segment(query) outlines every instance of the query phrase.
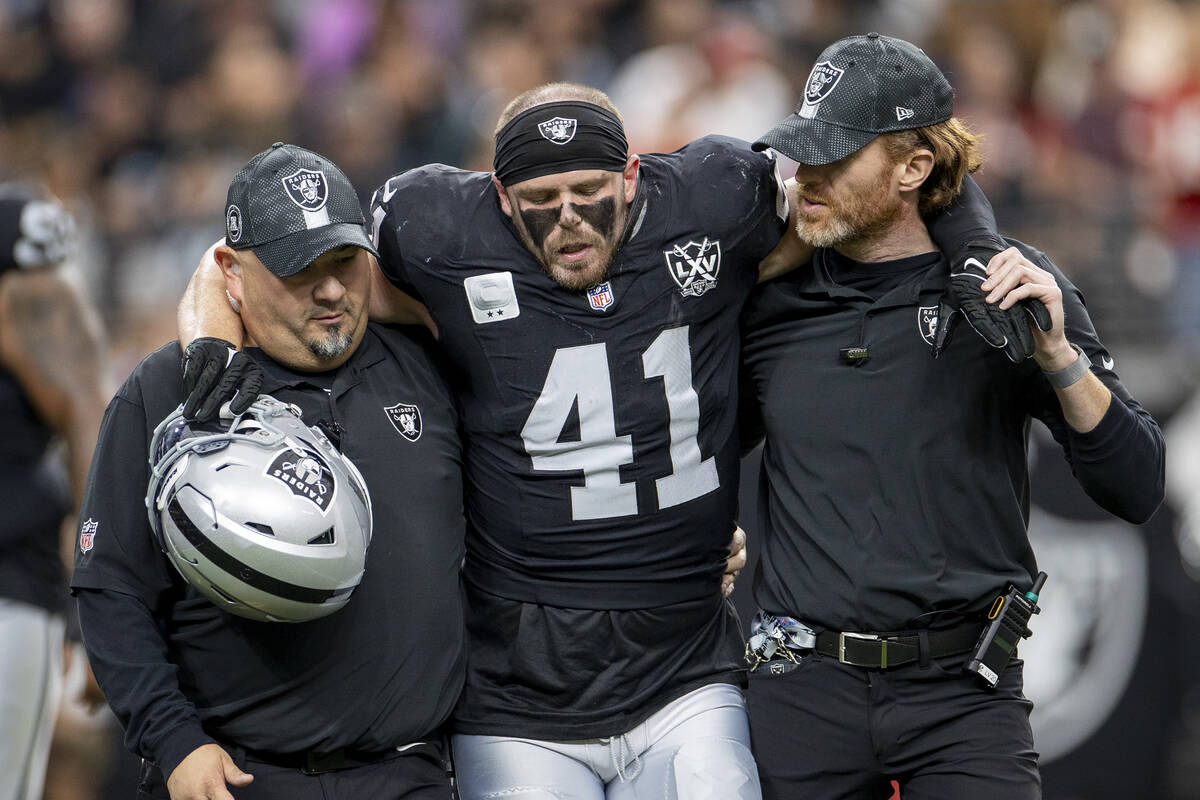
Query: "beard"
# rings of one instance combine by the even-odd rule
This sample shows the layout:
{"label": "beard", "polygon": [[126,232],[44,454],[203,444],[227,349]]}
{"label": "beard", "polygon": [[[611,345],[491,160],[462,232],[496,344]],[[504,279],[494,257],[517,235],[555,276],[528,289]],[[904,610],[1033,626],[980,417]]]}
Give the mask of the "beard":
{"label": "beard", "polygon": [[[626,217],[625,207],[616,203],[610,197],[590,204],[578,204],[573,207],[582,219],[580,227],[568,231],[557,224],[561,214],[561,206],[548,211],[521,209],[519,213],[520,223],[518,231],[523,242],[547,276],[559,286],[570,291],[583,291],[593,287],[606,279],[618,249],[618,239],[622,231]],[[563,249],[591,246],[592,252],[585,260],[578,262],[565,261],[562,257]]]}
{"label": "beard", "polygon": [[615,256],[615,249],[606,243],[602,252],[597,252],[597,257],[582,267],[569,268],[553,262],[545,252],[539,252],[538,260],[544,272],[559,286],[570,291],[584,291],[592,288],[606,279]]}
{"label": "beard", "polygon": [[342,324],[328,330],[323,336],[310,340],[307,345],[310,352],[321,359],[332,359],[343,355],[354,344],[354,337],[351,331],[347,330],[350,326]]}
{"label": "beard", "polygon": [[[898,215],[902,206],[901,199],[891,196],[888,176],[892,167],[886,164],[875,180],[868,182],[866,191],[849,195],[846,199],[814,198],[827,205],[818,215],[808,216],[801,210],[797,217],[796,232],[801,240],[815,247],[833,248],[840,245],[868,240],[887,230]],[[800,186],[801,195],[805,195],[805,185]]]}

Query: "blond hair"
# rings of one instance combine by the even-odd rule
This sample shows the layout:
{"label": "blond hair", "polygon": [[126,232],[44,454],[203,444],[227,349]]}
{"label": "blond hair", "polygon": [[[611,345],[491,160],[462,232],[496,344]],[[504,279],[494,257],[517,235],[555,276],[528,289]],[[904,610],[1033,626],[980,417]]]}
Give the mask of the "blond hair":
{"label": "blond hair", "polygon": [[567,82],[555,82],[541,85],[526,91],[509,102],[500,115],[494,130],[494,135],[498,134],[511,120],[524,111],[546,103],[572,100],[584,102],[601,107],[616,116],[623,126],[624,122],[619,112],[608,96],[602,91],[585,85]]}
{"label": "blond hair", "polygon": [[896,163],[920,148],[933,152],[934,167],[920,189],[919,211],[924,215],[944,208],[959,194],[966,175],[975,172],[983,165],[979,145],[983,137],[974,133],[956,116],[944,122],[919,128],[881,134],[888,154]]}

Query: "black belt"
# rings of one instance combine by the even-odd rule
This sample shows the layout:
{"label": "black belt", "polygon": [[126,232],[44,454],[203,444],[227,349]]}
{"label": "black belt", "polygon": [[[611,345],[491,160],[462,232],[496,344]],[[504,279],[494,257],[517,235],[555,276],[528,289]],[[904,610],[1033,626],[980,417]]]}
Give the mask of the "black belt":
{"label": "black belt", "polygon": [[952,628],[935,630],[888,633],[860,633],[825,631],[816,634],[815,651],[845,664],[864,668],[885,669],[922,661],[922,638],[924,638],[924,659],[932,659],[967,652],[976,645],[983,626],[978,623],[969,623]]}
{"label": "black belt", "polygon": [[314,775],[386,762],[404,756],[423,753],[437,759],[441,759],[441,749],[437,742],[421,742],[377,752],[366,752],[342,748],[325,754],[312,753],[286,754],[277,754],[240,748],[249,760],[280,767],[299,769],[309,775]]}

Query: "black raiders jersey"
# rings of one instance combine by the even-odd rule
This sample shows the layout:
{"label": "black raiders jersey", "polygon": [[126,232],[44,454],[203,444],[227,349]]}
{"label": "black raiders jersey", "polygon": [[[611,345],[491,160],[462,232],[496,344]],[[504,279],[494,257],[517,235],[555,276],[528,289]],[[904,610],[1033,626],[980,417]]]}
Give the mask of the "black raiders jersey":
{"label": "black raiders jersey", "polygon": [[612,609],[660,606],[713,593],[725,562],[736,513],[739,458],[736,414],[739,347],[738,315],[756,280],[758,264],[777,244],[788,215],[773,161],[738,140],[707,136],[671,154],[643,156],[627,234],[605,281],[588,291],[569,291],[555,284],[523,244],[501,208],[490,174],[432,165],[394,176],[373,197],[374,234],[383,271],[394,284],[424,302],[438,326],[441,344],[456,369],[466,454],[468,544],[465,577],[485,590],[510,599],[567,607]]}

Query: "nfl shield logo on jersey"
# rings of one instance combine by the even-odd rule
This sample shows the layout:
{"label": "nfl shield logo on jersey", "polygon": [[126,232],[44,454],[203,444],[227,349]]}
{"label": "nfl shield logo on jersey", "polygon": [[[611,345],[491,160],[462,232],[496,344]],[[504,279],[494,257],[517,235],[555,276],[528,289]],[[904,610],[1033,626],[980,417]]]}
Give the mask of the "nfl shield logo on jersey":
{"label": "nfl shield logo on jersey", "polygon": [[610,282],[606,281],[592,288],[587,291],[588,300],[592,309],[600,311],[604,311],[614,303],[614,297]]}
{"label": "nfl shield logo on jersey", "polygon": [[306,448],[289,447],[281,451],[264,473],[286,484],[294,494],[308,499],[324,512],[328,510],[336,488],[332,472],[318,454]]}
{"label": "nfl shield logo on jersey", "polygon": [[576,131],[577,120],[559,117],[551,119],[538,124],[539,131],[544,138],[557,145],[564,145],[572,141]]}
{"label": "nfl shield logo on jersey", "polygon": [[300,169],[294,173],[281,179],[289,198],[303,210],[311,212],[317,211],[324,207],[328,196],[328,185],[323,172],[305,169]]}
{"label": "nfl shield logo on jersey", "polygon": [[94,545],[94,540],[98,527],[98,522],[90,518],[81,525],[80,544],[80,550],[85,553],[91,550]]}
{"label": "nfl shield logo on jersey", "polygon": [[415,442],[420,438],[422,430],[422,418],[418,407],[410,404],[399,403],[390,407],[384,407],[385,411],[394,428],[406,439],[411,442]]}
{"label": "nfl shield logo on jersey", "polygon": [[706,237],[699,243],[690,241],[683,245],[675,245],[664,253],[671,276],[679,287],[683,296],[701,296],[716,285],[720,267],[721,253],[719,240],[711,240]]}
{"label": "nfl shield logo on jersey", "polygon": [[934,346],[938,323],[938,306],[923,306],[918,308],[917,316],[918,328],[920,335],[929,346]]}

